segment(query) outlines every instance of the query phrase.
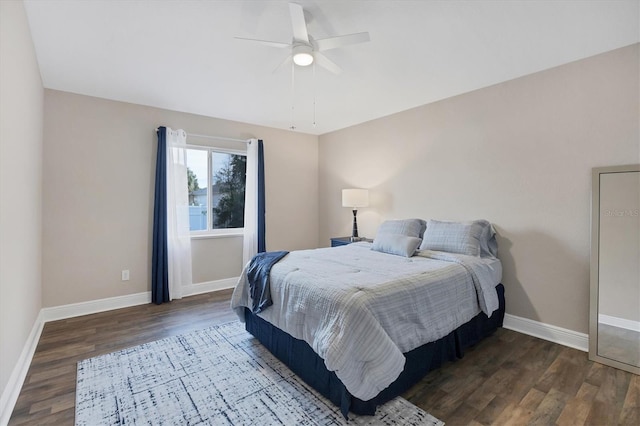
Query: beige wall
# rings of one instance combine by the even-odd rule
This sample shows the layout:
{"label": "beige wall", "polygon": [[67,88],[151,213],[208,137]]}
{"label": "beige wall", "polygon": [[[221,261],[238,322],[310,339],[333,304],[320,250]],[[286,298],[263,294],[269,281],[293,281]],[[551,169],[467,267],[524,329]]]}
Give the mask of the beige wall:
{"label": "beige wall", "polygon": [[0,393],[4,391],[41,308],[41,228],[43,89],[23,3],[0,1]]}
{"label": "beige wall", "polygon": [[[318,239],[318,158],[317,137],[241,123],[49,90],[45,90],[43,242],[43,305],[47,307],[148,291],[150,287],[150,261],[151,257],[153,196],[156,144],[155,128],[162,125],[184,129],[189,133],[245,139],[256,137],[264,140],[265,154],[267,229],[267,250],[286,249],[290,250],[314,247]],[[242,264],[242,237],[193,240],[193,277],[195,283],[239,276]],[[123,283],[119,277],[122,269],[129,269],[131,280]],[[196,143],[207,143],[200,138]]]}
{"label": "beige wall", "polygon": [[349,235],[351,214],[340,205],[340,189],[347,187],[371,188],[371,207],[363,209],[358,214],[361,235],[372,237],[382,219],[412,217],[458,220],[484,218],[494,223],[499,234],[499,256],[503,262],[508,313],[584,333],[588,332],[591,167],[637,163],[639,158],[639,57],[637,44],[590,58],[321,136],[319,144],[320,202],[320,244],[328,245],[330,236]]}

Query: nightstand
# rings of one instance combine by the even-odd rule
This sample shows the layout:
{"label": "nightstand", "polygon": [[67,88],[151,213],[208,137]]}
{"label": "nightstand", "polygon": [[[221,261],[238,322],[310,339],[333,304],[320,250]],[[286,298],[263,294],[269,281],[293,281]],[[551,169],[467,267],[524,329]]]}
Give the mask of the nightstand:
{"label": "nightstand", "polygon": [[[350,244],[352,243],[351,239],[352,238],[348,236],[346,237],[334,237],[330,239],[331,241],[331,247],[336,247]],[[373,239],[361,238],[358,242],[362,241],[369,242],[373,242]],[[357,241],[352,241],[355,242]]]}

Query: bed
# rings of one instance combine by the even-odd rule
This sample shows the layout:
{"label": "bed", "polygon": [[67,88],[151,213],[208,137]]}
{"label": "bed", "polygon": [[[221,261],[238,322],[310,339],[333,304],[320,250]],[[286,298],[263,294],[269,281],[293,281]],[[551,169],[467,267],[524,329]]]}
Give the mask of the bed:
{"label": "bed", "polygon": [[233,293],[231,304],[249,332],[305,381],[338,406],[346,417],[349,411],[358,414],[374,414],[375,408],[403,392],[443,362],[462,356],[465,349],[490,334],[501,325],[504,314],[504,287],[500,284],[502,269],[498,259],[494,228],[487,221],[455,222],[423,221],[419,219],[383,222],[373,243],[360,242],[339,247],[291,252],[270,267],[269,280],[270,306],[256,314],[246,266]]}

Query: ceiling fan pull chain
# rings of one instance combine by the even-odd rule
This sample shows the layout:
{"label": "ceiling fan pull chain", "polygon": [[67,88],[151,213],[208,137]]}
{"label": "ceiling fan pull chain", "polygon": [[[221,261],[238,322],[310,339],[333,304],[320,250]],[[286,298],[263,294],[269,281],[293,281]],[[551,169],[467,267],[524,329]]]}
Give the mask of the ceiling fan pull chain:
{"label": "ceiling fan pull chain", "polygon": [[313,70],[313,124],[312,122],[314,129],[316,126],[316,97],[317,89],[316,91],[317,86],[316,81],[316,65],[314,60],[312,72]]}
{"label": "ceiling fan pull chain", "polygon": [[291,72],[291,124],[289,129],[293,131],[293,130],[297,129],[296,128],[294,124],[294,118],[295,90],[295,65],[292,61]]}

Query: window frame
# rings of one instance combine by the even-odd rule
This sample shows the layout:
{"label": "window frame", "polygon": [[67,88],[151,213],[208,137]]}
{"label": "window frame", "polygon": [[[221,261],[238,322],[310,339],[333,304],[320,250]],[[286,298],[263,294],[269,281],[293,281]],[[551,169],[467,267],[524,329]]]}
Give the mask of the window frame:
{"label": "window frame", "polygon": [[247,156],[246,151],[204,145],[186,144],[185,147],[188,150],[198,150],[207,152],[207,180],[206,184],[207,192],[207,229],[201,230],[190,231],[190,235],[191,239],[221,238],[243,236],[244,234],[244,227],[240,228],[222,228],[216,229],[212,228],[213,221],[212,214],[213,209],[212,200],[212,175],[213,167],[212,154],[217,153]]}

